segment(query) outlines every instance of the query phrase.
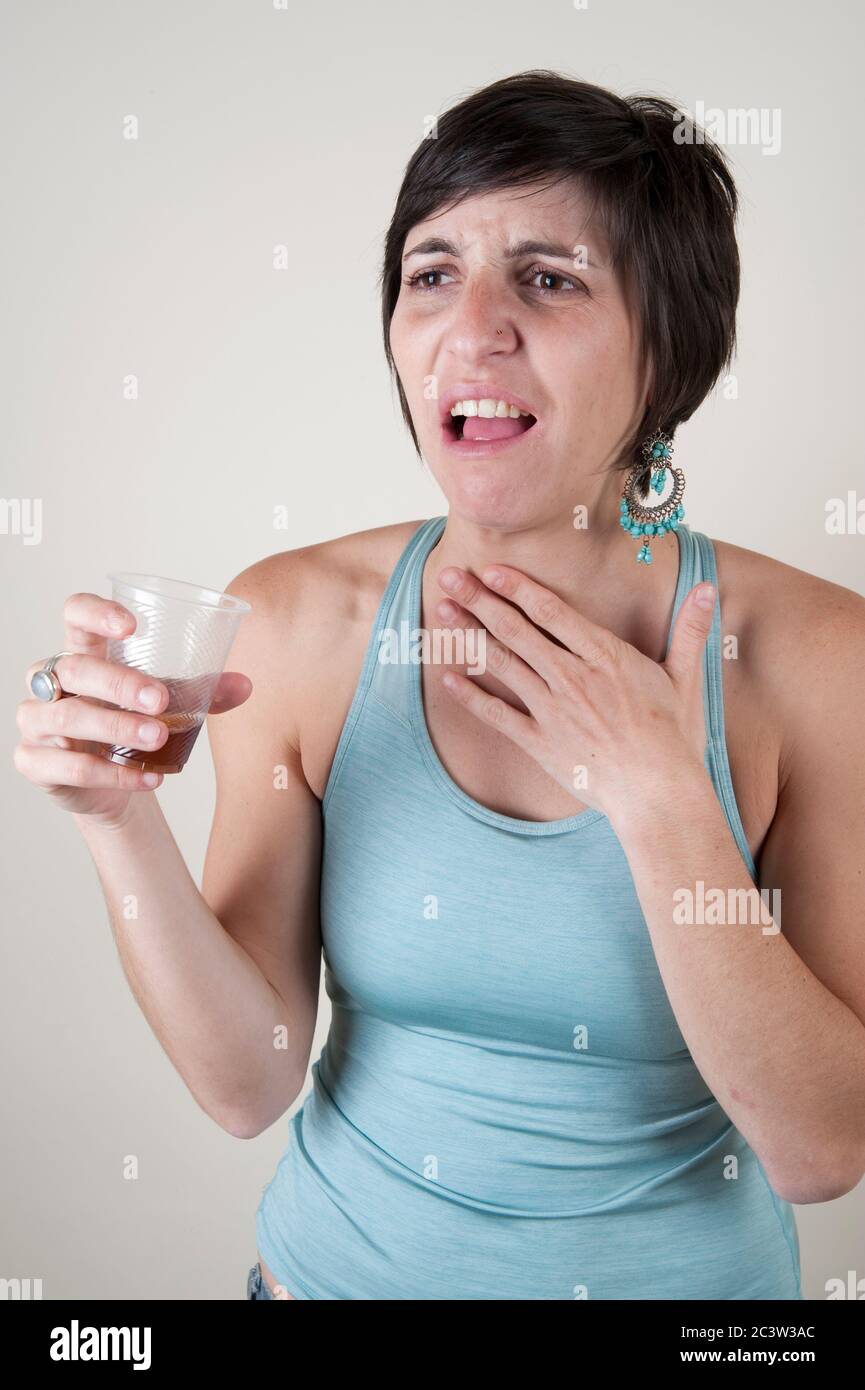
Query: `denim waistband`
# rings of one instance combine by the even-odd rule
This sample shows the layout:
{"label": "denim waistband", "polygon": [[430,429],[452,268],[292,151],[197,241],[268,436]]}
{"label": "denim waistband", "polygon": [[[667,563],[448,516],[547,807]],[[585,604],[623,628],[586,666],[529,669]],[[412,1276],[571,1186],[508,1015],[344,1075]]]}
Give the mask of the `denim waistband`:
{"label": "denim waistband", "polygon": [[249,1271],[247,1281],[247,1300],[272,1300],[272,1295],[268,1286],[262,1275],[260,1264],[256,1263]]}

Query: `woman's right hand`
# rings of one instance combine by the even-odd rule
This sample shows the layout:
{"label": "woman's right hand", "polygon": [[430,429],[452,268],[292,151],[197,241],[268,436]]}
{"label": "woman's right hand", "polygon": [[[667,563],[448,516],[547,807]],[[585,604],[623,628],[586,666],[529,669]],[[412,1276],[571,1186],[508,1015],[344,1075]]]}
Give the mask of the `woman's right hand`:
{"label": "woman's right hand", "polygon": [[[64,605],[65,635],[61,650],[73,654],[60,657],[54,669],[64,690],[72,697],[49,702],[32,696],[17,705],[17,724],[22,736],[14,751],[14,765],[27,779],[43,789],[65,809],[113,826],[123,823],[132,794],[159,786],[164,776],[117,764],[98,754],[99,746],[116,745],[157,750],[168,738],[168,726],[157,717],[168,705],[168,687],[148,675],[106,658],[108,638],[122,639],[134,633],[136,618],[126,607],[98,595],[84,592],[71,595]],[[223,712],[246,700],[252,688],[246,677],[224,672],[215,691],[210,712]],[[31,664],[25,676],[28,691],[32,675],[44,665],[44,658]],[[157,698],[152,705],[145,702],[145,693],[155,688]],[[120,618],[119,628],[110,624]]]}

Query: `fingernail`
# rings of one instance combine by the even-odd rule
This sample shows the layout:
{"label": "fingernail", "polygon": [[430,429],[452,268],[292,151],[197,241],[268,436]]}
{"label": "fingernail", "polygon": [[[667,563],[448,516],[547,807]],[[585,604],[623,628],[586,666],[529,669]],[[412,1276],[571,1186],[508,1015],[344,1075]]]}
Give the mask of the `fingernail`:
{"label": "fingernail", "polygon": [[119,615],[112,615],[107,620],[107,625],[111,631],[118,632],[123,631],[126,626],[126,619]]}
{"label": "fingernail", "polygon": [[154,709],[158,704],[160,699],[160,692],[158,688],[154,686],[147,686],[142,689],[139,695],[139,703],[146,708]]}
{"label": "fingernail", "polygon": [[696,603],[703,608],[709,609],[713,607],[715,600],[715,589],[713,585],[707,584],[699,587],[696,596]]}
{"label": "fingernail", "polygon": [[451,568],[446,568],[441,573],[439,577],[439,581],[443,587],[449,590],[454,590],[458,587],[460,580],[459,570]]}
{"label": "fingernail", "polygon": [[146,772],[142,774],[142,780],[143,784],[149,787],[155,787],[158,783],[161,775],[153,772]]}
{"label": "fingernail", "polygon": [[503,581],[503,576],[500,570],[494,569],[484,570],[482,576],[483,580],[488,586],[495,587],[500,587]]}
{"label": "fingernail", "polygon": [[457,616],[458,612],[457,606],[449,600],[442,600],[438,605],[437,610],[440,616],[446,620],[452,620]]}
{"label": "fingernail", "polygon": [[159,737],[160,725],[153,723],[144,723],[139,726],[138,731],[138,736],[141,741],[148,743],[155,743]]}

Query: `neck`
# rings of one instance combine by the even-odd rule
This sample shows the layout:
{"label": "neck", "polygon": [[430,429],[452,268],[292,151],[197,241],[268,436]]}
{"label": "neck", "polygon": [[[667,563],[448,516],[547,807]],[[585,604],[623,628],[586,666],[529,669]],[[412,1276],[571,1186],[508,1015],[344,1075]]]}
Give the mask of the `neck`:
{"label": "neck", "polygon": [[604,627],[657,661],[661,661],[671,618],[679,567],[679,541],[670,533],[652,543],[652,564],[637,564],[636,553],[640,543],[623,531],[617,520],[617,509],[613,503],[609,519],[591,522],[586,529],[575,529],[571,515],[512,530],[484,527],[451,512],[440,539],[428,557],[423,580],[425,621],[435,626],[435,605],[445,594],[436,577],[448,565],[455,565],[479,576],[484,567],[495,562],[511,566],[548,588],[590,620]]}

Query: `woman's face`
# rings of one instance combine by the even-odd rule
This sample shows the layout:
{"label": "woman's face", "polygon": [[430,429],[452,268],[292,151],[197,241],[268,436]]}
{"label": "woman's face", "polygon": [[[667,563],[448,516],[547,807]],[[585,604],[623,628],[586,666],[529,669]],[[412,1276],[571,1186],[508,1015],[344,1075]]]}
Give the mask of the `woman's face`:
{"label": "woman's face", "polygon": [[[637,336],[603,236],[588,222],[588,209],[577,190],[560,185],[552,189],[514,189],[474,196],[414,227],[404,245],[402,284],[390,327],[391,349],[424,457],[455,512],[479,525],[512,529],[570,518],[577,503],[590,506],[621,488],[621,475],[600,475],[644,413],[647,385],[639,366]],[[453,400],[510,398],[537,419],[530,428],[502,423],[502,409],[491,423],[471,415],[464,429],[473,436],[500,436],[512,428],[524,431],[512,438],[460,440],[449,410]]]}

